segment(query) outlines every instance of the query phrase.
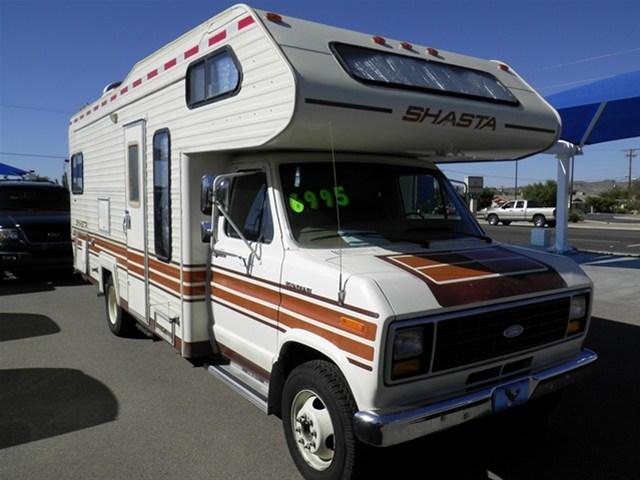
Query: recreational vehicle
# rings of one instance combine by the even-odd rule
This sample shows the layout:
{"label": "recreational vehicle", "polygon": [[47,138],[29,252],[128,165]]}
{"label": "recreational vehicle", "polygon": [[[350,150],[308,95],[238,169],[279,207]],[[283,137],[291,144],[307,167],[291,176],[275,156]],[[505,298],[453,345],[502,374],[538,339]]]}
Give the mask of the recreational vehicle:
{"label": "recreational vehicle", "polygon": [[559,138],[560,117],[510,66],[376,35],[363,34],[237,5],[215,16],[137,63],[123,81],[107,85],[101,96],[71,118],[69,128],[72,228],[75,268],[105,293],[107,325],[117,335],[126,335],[136,323],[166,341],[184,357],[210,356],[210,371],[264,411],[282,418],[286,442],[297,466],[305,478],[336,479],[360,477],[372,448],[399,444],[481,416],[552,397],[596,360],[596,353],[582,347],[589,322],[593,284],[571,259],[494,242],[487,237],[436,163],[518,159],[546,150]]}

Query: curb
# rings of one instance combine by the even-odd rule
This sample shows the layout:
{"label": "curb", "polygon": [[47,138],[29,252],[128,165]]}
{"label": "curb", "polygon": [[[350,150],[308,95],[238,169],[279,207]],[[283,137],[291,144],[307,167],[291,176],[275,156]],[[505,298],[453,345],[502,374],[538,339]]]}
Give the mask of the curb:
{"label": "curb", "polygon": [[[636,231],[640,233],[640,225],[629,226],[629,224],[625,224],[595,223],[596,224],[580,222],[579,224],[573,223],[568,223],[568,228],[583,229],[613,230],[632,231]],[[508,226],[535,228],[531,222],[513,222]],[[475,218],[480,223],[489,225],[484,218]],[[504,225],[499,225],[500,227],[504,227]],[[546,229],[551,227],[542,227]]]}

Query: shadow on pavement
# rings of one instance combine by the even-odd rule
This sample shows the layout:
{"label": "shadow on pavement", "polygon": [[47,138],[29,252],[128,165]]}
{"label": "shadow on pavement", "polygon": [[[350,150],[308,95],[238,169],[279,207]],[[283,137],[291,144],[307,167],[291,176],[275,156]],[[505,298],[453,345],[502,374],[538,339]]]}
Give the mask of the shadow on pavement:
{"label": "shadow on pavement", "polygon": [[549,479],[578,480],[625,479],[635,478],[640,468],[638,445],[640,437],[640,384],[637,373],[640,363],[640,327],[595,319],[586,344],[601,356],[593,369],[583,381],[567,388],[557,409],[538,424],[527,422],[526,416],[509,414],[483,419],[407,444],[380,450],[379,454],[381,466],[378,472],[397,479],[400,471],[402,479],[459,480],[493,479],[510,480],[534,480]]}
{"label": "shadow on pavement", "polygon": [[116,398],[106,385],[78,370],[53,368],[35,368],[33,369],[20,369],[0,370],[0,445],[0,449],[51,437],[113,421],[118,415],[118,403]]}
{"label": "shadow on pavement", "polygon": [[0,296],[5,295],[10,295],[51,291],[55,290],[58,287],[82,285],[86,283],[79,274],[64,274],[51,277],[46,276],[41,278],[36,277],[27,279],[6,277],[3,279],[0,271]]}
{"label": "shadow on pavement", "polygon": [[47,316],[37,314],[17,313],[0,313],[0,342],[53,334],[60,332],[60,329],[56,323]]}

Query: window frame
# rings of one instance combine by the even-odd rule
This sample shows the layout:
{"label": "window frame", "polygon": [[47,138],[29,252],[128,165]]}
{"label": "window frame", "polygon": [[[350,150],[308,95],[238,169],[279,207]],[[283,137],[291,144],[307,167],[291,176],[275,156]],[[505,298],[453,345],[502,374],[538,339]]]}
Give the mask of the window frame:
{"label": "window frame", "polygon": [[[84,193],[84,160],[82,151],[71,155],[70,166],[70,189],[72,194],[76,195],[80,195]],[[74,174],[74,160],[80,157],[80,176],[81,184],[79,190],[76,187],[74,180],[76,178]]]}
{"label": "window frame", "polygon": [[[140,162],[141,158],[140,151],[140,144],[136,141],[132,141],[127,144],[127,154],[126,158],[127,176],[127,185],[126,198],[128,206],[134,208],[140,208],[141,204],[141,195],[143,194],[140,183],[141,183],[141,173]],[[137,158],[137,189],[138,197],[135,201],[131,199],[131,168],[130,161],[131,163],[130,148],[136,146]]]}
{"label": "window frame", "polygon": [[[405,90],[444,96],[474,100],[486,103],[490,103],[504,105],[518,108],[521,104],[513,94],[509,88],[505,85],[494,75],[486,71],[468,67],[430,60],[416,56],[405,55],[393,52],[357,45],[334,41],[329,43],[329,48],[338,62],[349,76],[353,79],[363,84],[401,90]],[[454,69],[460,69],[475,72],[493,79],[508,91],[514,99],[513,101],[488,97],[460,92],[442,90],[415,85],[408,85],[400,83],[387,82],[362,78],[352,71],[349,65],[343,58],[338,49],[341,45],[375,52],[379,54],[409,58],[415,60],[426,63],[441,64],[445,65]]]}
{"label": "window frame", "polygon": [[[254,243],[258,243],[264,245],[268,245],[272,243],[276,235],[275,230],[276,225],[274,219],[273,208],[271,201],[269,190],[270,189],[269,180],[266,170],[259,169],[252,172],[254,174],[260,174],[264,176],[265,196],[266,204],[271,224],[271,237],[267,240],[263,239],[259,240],[260,236],[256,239],[248,238],[244,231],[244,225],[236,224],[242,231],[242,233],[249,242]],[[222,230],[226,238],[232,240],[243,240],[236,233],[226,218],[225,218]],[[236,183],[238,180],[246,177],[238,177],[233,180],[229,193],[228,202],[228,213],[233,219],[233,213],[232,209],[233,203],[233,196]],[[260,227],[260,234],[262,235],[265,223],[264,224],[264,217]]]}
{"label": "window frame", "polygon": [[[243,81],[243,74],[241,66],[233,50],[230,46],[226,45],[203,57],[197,59],[188,65],[185,77],[185,98],[186,104],[189,109],[193,109],[232,97],[238,94],[241,89]],[[207,62],[216,57],[224,54],[228,54],[234,64],[238,74],[238,80],[236,85],[233,89],[208,98],[206,96],[206,88],[209,77],[209,68],[207,68]],[[198,101],[191,101],[190,94],[190,80],[192,70],[202,64],[204,64],[205,84],[205,99]]]}
{"label": "window frame", "polygon": [[[153,193],[154,238],[154,246],[155,256],[161,261],[169,263],[172,257],[172,221],[171,210],[172,212],[171,191],[172,186],[171,177],[171,137],[169,128],[164,128],[155,130],[152,141],[152,167],[153,183],[152,187]],[[158,248],[159,241],[162,242],[162,235],[158,236],[158,218],[157,214],[160,210],[156,209],[156,198],[155,194],[156,178],[156,163],[155,148],[156,136],[167,134],[167,181],[168,199],[167,204],[169,232],[168,237],[168,245],[165,246],[166,251],[159,255]]]}

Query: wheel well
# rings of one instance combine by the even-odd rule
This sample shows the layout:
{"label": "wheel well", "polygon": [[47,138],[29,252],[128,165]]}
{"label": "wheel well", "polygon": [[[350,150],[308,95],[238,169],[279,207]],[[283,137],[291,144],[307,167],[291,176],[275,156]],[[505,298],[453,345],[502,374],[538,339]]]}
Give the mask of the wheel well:
{"label": "wheel well", "polygon": [[268,414],[273,414],[281,418],[281,413],[282,391],[286,380],[290,373],[298,366],[312,360],[324,360],[333,363],[331,359],[314,349],[302,344],[294,342],[286,343],[280,354],[280,355],[272,370],[269,387]]}
{"label": "wheel well", "polygon": [[[102,268],[101,270],[102,278],[102,282],[103,290],[106,290],[106,285],[108,280],[113,277],[112,272],[106,268]],[[106,291],[102,293],[106,293]]]}

